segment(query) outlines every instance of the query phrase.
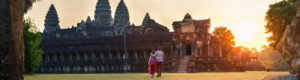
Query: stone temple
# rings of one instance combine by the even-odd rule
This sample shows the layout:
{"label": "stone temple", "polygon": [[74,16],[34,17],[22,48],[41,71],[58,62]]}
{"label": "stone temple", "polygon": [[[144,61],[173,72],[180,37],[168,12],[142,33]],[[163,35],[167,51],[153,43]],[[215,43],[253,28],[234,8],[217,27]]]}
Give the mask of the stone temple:
{"label": "stone temple", "polygon": [[[149,13],[146,14],[141,25],[130,24],[129,16],[129,12],[124,0],[120,0],[113,19],[111,15],[111,8],[108,0],[98,0],[95,12],[94,21],[88,16],[86,20],[82,20],[75,26],[65,29],[60,28],[59,23],[60,22],[54,5],[51,5],[45,19],[45,29],[43,33],[43,39],[41,45],[43,49],[44,53],[42,57],[42,62],[41,66],[37,72],[42,73],[89,73],[112,72],[146,72],[148,65],[148,59],[151,51],[159,47],[162,47],[165,54],[164,71],[173,72],[190,72],[213,71],[243,71],[247,69],[245,63],[251,61],[250,58],[246,60],[241,60],[223,61],[225,60],[219,45],[220,43],[217,38],[216,38],[209,33],[211,19],[198,20],[194,20],[190,14],[185,14],[183,21],[174,21],[173,26],[174,32],[170,32],[168,28],[158,23],[153,19],[151,18]],[[127,51],[125,54],[124,45],[124,34],[126,34],[126,43]]]}

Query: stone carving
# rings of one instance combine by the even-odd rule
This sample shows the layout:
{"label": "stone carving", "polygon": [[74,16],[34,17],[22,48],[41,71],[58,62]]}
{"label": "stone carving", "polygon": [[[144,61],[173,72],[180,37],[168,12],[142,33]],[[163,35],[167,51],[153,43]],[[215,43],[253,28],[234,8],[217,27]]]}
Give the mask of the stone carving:
{"label": "stone carving", "polygon": [[300,0],[296,0],[297,14],[295,18],[293,20],[291,24],[287,26],[282,38],[277,46],[278,51],[279,51],[290,66],[290,70],[289,70],[291,74],[296,74],[299,80],[300,78],[300,31],[299,33],[300,29]]}

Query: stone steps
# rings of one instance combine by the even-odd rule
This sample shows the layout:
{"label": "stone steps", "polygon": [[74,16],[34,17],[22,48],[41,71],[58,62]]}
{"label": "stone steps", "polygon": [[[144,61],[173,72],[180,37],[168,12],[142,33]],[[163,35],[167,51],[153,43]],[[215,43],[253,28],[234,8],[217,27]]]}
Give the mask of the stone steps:
{"label": "stone steps", "polygon": [[180,73],[186,73],[187,71],[188,64],[189,56],[184,56],[186,57],[180,58],[179,63],[179,64],[177,72]]}

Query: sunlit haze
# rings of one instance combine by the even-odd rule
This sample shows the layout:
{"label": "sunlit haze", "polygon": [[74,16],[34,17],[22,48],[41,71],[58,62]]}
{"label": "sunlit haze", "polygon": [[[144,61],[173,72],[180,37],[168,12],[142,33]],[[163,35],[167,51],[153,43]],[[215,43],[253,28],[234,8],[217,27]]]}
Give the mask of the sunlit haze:
{"label": "sunlit haze", "polygon": [[[159,23],[168,27],[172,32],[172,22],[182,20],[186,13],[190,13],[194,19],[205,19],[210,18],[212,26],[210,31],[212,32],[215,27],[221,26],[225,26],[232,30],[232,31],[235,36],[236,46],[245,46],[251,48],[256,48],[260,51],[261,46],[267,44],[265,31],[264,26],[265,23],[264,18],[266,12],[269,4],[274,3],[281,0],[124,0],[127,6],[129,11],[131,24],[140,25],[147,11],[151,17]],[[44,28],[44,20],[47,12],[50,6],[50,4],[54,4],[58,13],[61,28],[67,28],[75,25],[82,20],[85,20],[89,15],[93,20],[94,12],[97,0],[41,0],[38,2],[34,3],[33,9],[28,12],[24,17],[33,19],[35,23],[42,32]],[[112,12],[112,16],[114,16],[115,9],[120,0],[109,0],[110,2]]]}

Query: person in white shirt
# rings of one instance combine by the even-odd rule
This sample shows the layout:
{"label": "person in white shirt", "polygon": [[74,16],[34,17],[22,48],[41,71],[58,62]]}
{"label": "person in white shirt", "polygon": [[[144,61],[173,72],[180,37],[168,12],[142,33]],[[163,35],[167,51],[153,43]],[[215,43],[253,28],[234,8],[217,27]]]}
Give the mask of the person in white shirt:
{"label": "person in white shirt", "polygon": [[162,50],[161,51],[161,47],[159,47],[157,51],[156,50],[153,56],[157,57],[156,58],[157,72],[157,77],[161,77],[162,67],[164,54]]}

